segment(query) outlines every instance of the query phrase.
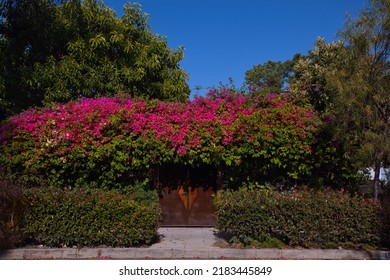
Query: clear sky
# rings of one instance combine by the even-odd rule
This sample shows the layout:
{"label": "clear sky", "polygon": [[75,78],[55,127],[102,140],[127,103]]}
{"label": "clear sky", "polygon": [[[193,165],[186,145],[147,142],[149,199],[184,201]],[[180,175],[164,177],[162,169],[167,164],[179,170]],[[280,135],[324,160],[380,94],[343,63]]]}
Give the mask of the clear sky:
{"label": "clear sky", "polygon": [[[347,13],[354,17],[365,7],[368,0],[199,0],[132,0],[142,5],[142,10],[150,15],[149,23],[153,33],[167,36],[169,47],[174,48],[181,46],[185,47],[184,58],[180,64],[190,76],[188,83],[193,94],[205,94],[207,87],[218,86],[219,82],[228,83],[229,76],[233,79],[236,86],[240,87],[244,81],[245,73],[255,65],[264,63],[269,60],[277,60],[284,61],[292,58],[295,53],[307,54],[312,47],[318,36],[322,36],[328,42],[337,40],[337,31],[343,27]],[[118,16],[122,16],[122,6],[129,1],[121,0],[104,0],[105,4],[116,10]],[[196,86],[202,87],[201,91],[195,91]]]}

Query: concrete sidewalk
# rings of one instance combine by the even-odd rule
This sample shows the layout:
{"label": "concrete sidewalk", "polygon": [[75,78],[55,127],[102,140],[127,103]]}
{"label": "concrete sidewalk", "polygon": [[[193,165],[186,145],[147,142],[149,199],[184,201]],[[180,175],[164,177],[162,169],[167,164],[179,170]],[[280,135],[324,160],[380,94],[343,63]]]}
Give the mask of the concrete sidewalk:
{"label": "concrete sidewalk", "polygon": [[386,251],[374,251],[331,249],[324,250],[316,249],[243,249],[221,248],[215,245],[222,242],[217,231],[213,228],[159,228],[160,242],[156,243],[149,247],[141,248],[83,248],[79,249],[75,248],[23,248],[0,251],[0,259],[11,259],[15,260],[28,259],[295,259],[302,260],[325,259],[338,260],[375,259],[390,260],[390,252]]}

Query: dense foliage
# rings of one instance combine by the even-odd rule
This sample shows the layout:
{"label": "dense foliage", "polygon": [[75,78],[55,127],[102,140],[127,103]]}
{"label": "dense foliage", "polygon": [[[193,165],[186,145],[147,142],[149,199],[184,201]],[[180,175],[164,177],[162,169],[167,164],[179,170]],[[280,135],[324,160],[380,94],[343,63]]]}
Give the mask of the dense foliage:
{"label": "dense foliage", "polygon": [[248,191],[244,189],[236,192],[226,191],[218,194],[215,199],[215,203],[218,227],[233,236],[232,241],[240,242],[246,245],[252,245],[265,246],[278,244],[282,246],[292,246],[334,248],[341,246],[349,248],[359,248],[363,247],[372,248],[380,245],[381,237],[381,222],[378,210],[371,203],[365,202],[361,197],[352,197],[346,193],[330,191],[315,192],[311,191],[305,192],[283,193],[260,191]]}
{"label": "dense foliage", "polygon": [[158,221],[160,217],[160,209],[157,201],[151,202],[136,202],[131,197],[114,192],[110,192],[74,190],[63,190],[56,188],[48,189],[42,188],[40,189],[30,189],[25,192],[27,205],[24,217],[24,225],[23,229],[24,241],[30,244],[40,244],[53,247],[70,246],[96,246],[101,245],[122,247],[127,246],[137,246],[145,244],[151,244],[157,237]]}
{"label": "dense foliage", "polygon": [[17,113],[31,106],[39,106],[53,102],[65,102],[83,97],[112,96],[119,92],[135,97],[155,98],[165,100],[186,101],[189,96],[189,89],[186,82],[187,74],[178,66],[183,57],[183,48],[173,49],[169,48],[166,38],[151,33],[147,15],[143,13],[138,4],[125,4],[122,17],[118,18],[113,10],[97,0],[65,0],[61,1],[49,0],[1,0],[0,5],[0,118]]}
{"label": "dense foliage", "polygon": [[319,39],[308,57],[298,62],[295,69],[296,78],[292,85],[292,92],[302,100],[307,100],[325,117],[332,117],[334,121],[328,126],[334,131],[333,139],[342,144],[344,149],[339,150],[344,159],[352,163],[351,167],[357,170],[366,167],[372,167],[375,173],[372,186],[374,197],[378,198],[380,191],[380,168],[389,164],[390,146],[389,136],[390,126],[390,94],[389,90],[390,82],[389,70],[390,52],[390,2],[386,0],[369,0],[366,8],[362,10],[356,19],[347,18],[344,29],[338,34],[342,41],[326,44],[323,39]]}
{"label": "dense foliage", "polygon": [[345,25],[338,33],[340,40],[335,42],[327,43],[324,38],[319,37],[311,51],[305,56],[297,54],[290,60],[284,62],[276,61],[268,61],[263,64],[256,65],[246,72],[246,85],[254,89],[255,93],[262,94],[271,90],[278,92],[284,89],[289,91],[293,99],[304,104],[310,104],[324,122],[316,147],[316,166],[313,178],[320,185],[334,186],[341,185],[359,185],[356,174],[364,168],[371,167],[375,171],[372,186],[374,197],[378,197],[380,193],[380,168],[390,165],[390,143],[389,139],[390,123],[389,63],[390,45],[390,2],[386,0],[370,0],[356,18],[347,17]]}
{"label": "dense foliage", "polygon": [[199,166],[205,164],[228,169],[241,170],[241,177],[245,176],[245,180],[295,180],[302,176],[310,174],[311,166],[311,147],[318,123],[312,110],[294,105],[289,98],[273,94],[265,97],[251,97],[222,90],[209,92],[208,97],[201,97],[187,103],[152,101],[144,101],[118,97],[113,98],[83,99],[79,101],[55,105],[49,108],[34,109],[26,111],[9,119],[0,129],[1,154],[0,160],[14,176],[27,182],[38,182],[43,179],[56,186],[71,186],[98,187],[104,189],[133,187],[142,183],[145,178],[150,178],[151,168],[168,163],[177,163],[183,165]]}
{"label": "dense foliage", "polygon": [[268,61],[263,64],[256,65],[245,73],[245,86],[250,89],[251,94],[258,94],[279,93],[289,90],[287,86],[290,81],[294,78],[294,73],[293,69],[295,64],[302,56],[301,54],[296,54],[292,59],[284,62],[278,61]]}

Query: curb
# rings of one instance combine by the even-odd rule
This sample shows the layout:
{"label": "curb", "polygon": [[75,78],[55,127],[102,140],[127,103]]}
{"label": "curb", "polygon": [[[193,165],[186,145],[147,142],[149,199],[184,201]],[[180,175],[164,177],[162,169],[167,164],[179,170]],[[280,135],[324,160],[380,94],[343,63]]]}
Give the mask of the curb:
{"label": "curb", "polygon": [[37,248],[18,248],[20,249],[0,250],[0,260],[58,260],[77,259],[81,260],[90,259],[124,260],[131,259],[249,259],[290,260],[390,260],[390,251],[367,251],[359,250],[327,249],[323,250],[319,249],[226,249],[219,248],[201,249],[170,249],[166,250],[150,248],[83,248],[79,249],[73,248],[51,248],[47,249]]}

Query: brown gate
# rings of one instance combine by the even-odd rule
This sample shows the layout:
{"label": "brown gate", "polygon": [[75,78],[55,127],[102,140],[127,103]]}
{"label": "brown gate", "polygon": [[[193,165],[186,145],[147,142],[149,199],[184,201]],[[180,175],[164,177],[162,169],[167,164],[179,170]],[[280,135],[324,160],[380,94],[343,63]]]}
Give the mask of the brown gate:
{"label": "brown gate", "polygon": [[181,187],[174,189],[167,187],[161,189],[160,198],[160,203],[162,210],[162,219],[161,226],[214,226],[216,221],[214,211],[213,200],[212,196],[215,191],[211,188],[207,188],[197,187],[193,188],[189,187]]}
{"label": "brown gate", "polygon": [[[216,191],[216,187],[212,187],[212,182],[216,186],[214,172],[206,168],[185,168],[177,166],[171,166],[163,171],[158,172],[161,174],[159,199],[162,211],[162,217],[161,226],[214,226],[216,222],[213,203],[213,195]],[[164,177],[162,174],[164,171]]]}

